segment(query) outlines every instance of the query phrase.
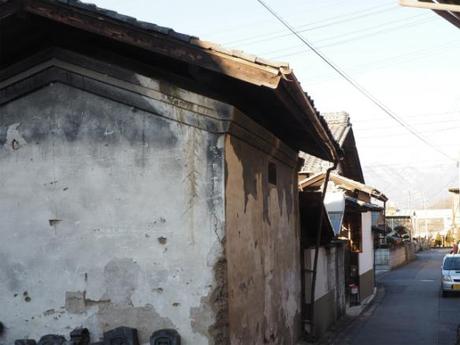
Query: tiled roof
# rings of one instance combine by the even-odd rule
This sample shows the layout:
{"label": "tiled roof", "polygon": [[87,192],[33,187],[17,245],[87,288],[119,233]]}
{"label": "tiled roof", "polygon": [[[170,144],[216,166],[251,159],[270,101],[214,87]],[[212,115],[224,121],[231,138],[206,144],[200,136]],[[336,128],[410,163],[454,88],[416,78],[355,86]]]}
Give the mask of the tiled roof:
{"label": "tiled roof", "polygon": [[[191,44],[201,48],[210,50],[237,58],[264,66],[280,69],[280,68],[289,69],[289,64],[284,62],[279,62],[261,58],[251,54],[248,54],[240,50],[227,49],[220,45],[212,42],[201,40],[197,37],[177,32],[171,28],[161,26],[148,22],[137,20],[136,18],[121,14],[115,11],[102,8],[94,4],[82,2],[78,0],[47,0],[51,3],[59,3],[97,13],[108,18],[128,24],[149,32],[159,33],[170,37],[171,38]],[[6,2],[9,0],[0,0]]]}
{"label": "tiled roof", "polygon": [[[340,147],[342,147],[344,140],[345,140],[351,126],[349,114],[345,112],[336,112],[332,113],[325,113],[321,114],[327,125],[332,135]],[[320,159],[314,156],[301,152],[299,156],[305,160],[304,164],[301,169],[301,173],[311,173],[320,172],[326,169],[331,166],[331,163]]]}
{"label": "tiled roof", "polygon": [[[0,0],[0,10],[6,16],[10,16],[14,13],[23,11],[26,13],[38,16],[119,42],[143,49],[151,53],[164,56],[178,63],[185,63],[202,68],[207,72],[223,74],[230,78],[221,82],[235,81],[250,84],[256,87],[266,87],[274,105],[284,109],[273,114],[273,121],[254,111],[254,118],[267,126],[272,122],[275,135],[288,142],[294,149],[301,149],[331,161],[337,158],[339,150],[323,119],[315,108],[310,97],[304,93],[299,82],[287,63],[268,60],[237,50],[227,49],[218,44],[202,40],[194,36],[179,33],[170,28],[150,23],[87,3],[76,0]],[[284,110],[288,110],[289,116],[279,116]],[[261,91],[251,88],[254,94],[262,94]],[[265,108],[273,109],[275,108],[265,104]],[[18,21],[18,27],[26,24]],[[247,106],[249,112],[254,110]]]}

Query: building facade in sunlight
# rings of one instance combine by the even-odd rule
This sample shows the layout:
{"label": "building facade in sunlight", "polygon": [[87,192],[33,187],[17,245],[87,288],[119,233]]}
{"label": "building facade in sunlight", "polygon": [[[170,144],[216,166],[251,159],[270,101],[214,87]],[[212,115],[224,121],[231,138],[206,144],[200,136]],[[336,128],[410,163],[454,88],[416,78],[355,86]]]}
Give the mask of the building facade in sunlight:
{"label": "building facade in sunlight", "polygon": [[35,0],[24,2],[12,0],[0,2],[1,53],[0,58],[0,176],[2,183],[0,242],[1,301],[0,321],[4,326],[0,342],[12,343],[18,339],[40,339],[51,334],[56,343],[63,342],[72,329],[87,329],[92,342],[122,341],[129,345],[153,343],[157,331],[181,337],[184,344],[296,344],[303,334],[301,312],[300,234],[297,179],[299,150],[330,161],[338,158],[335,140],[288,66],[224,48],[177,32],[76,1]]}

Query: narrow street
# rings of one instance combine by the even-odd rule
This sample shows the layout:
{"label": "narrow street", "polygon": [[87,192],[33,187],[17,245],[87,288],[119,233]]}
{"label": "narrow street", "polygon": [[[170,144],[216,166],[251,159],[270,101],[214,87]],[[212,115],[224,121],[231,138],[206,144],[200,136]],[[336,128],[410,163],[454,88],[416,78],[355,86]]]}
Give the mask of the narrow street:
{"label": "narrow street", "polygon": [[450,296],[443,299],[440,295],[440,265],[446,250],[431,250],[426,252],[419,253],[416,260],[405,266],[390,272],[382,274],[378,278],[379,291],[374,304],[337,336],[333,344],[340,345],[400,345],[404,344],[431,345],[452,345],[456,344],[456,330],[460,322],[460,296]]}

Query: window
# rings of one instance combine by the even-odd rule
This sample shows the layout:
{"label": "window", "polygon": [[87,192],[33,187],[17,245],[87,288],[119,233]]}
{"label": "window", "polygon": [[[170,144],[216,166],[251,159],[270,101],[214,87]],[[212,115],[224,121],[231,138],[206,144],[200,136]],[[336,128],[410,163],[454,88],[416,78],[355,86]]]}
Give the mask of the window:
{"label": "window", "polygon": [[343,226],[348,230],[348,237],[350,241],[351,251],[354,252],[362,252],[362,234],[361,217],[361,213],[357,212],[349,212],[351,211],[345,213],[343,222]]}
{"label": "window", "polygon": [[460,257],[449,257],[445,259],[443,267],[444,270],[460,270]]}
{"label": "window", "polygon": [[272,162],[269,162],[268,165],[268,182],[271,184],[276,185],[277,183],[277,175],[276,164]]}

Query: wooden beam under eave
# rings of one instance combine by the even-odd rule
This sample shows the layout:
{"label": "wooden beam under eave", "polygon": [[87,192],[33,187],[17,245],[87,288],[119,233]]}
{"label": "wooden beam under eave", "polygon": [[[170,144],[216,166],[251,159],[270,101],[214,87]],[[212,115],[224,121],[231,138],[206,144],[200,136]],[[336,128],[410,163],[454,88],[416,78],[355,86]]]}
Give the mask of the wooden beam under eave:
{"label": "wooden beam under eave", "polygon": [[173,39],[160,33],[146,32],[141,29],[133,27],[128,24],[118,22],[95,13],[91,13],[77,8],[37,1],[26,1],[25,10],[33,14],[67,25],[117,41],[191,64],[256,85],[277,89],[281,76],[279,71],[269,67],[262,66],[218,52],[193,46],[192,44]]}
{"label": "wooden beam under eave", "polygon": [[406,7],[421,8],[430,9],[434,10],[441,11],[460,12],[460,5],[450,4],[437,3],[429,2],[424,2],[413,0],[399,0],[399,4],[402,6]]}
{"label": "wooden beam under eave", "polygon": [[460,28],[460,15],[454,15],[452,12],[440,11],[435,10],[434,12],[445,19],[458,28]]}
{"label": "wooden beam under eave", "polygon": [[8,2],[6,3],[1,5],[0,8],[0,20],[1,20],[10,16],[14,14],[19,11],[20,11],[20,5],[16,2]]}

